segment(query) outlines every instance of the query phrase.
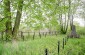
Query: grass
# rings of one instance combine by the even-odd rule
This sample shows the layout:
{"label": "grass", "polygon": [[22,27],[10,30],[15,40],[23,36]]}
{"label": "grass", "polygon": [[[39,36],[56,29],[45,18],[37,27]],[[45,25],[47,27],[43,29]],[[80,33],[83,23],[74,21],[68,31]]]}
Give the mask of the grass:
{"label": "grass", "polygon": [[66,46],[65,45],[65,50],[63,51],[67,51],[68,55],[85,55],[85,37],[83,36],[82,35],[80,39],[75,38],[77,39],[69,39],[69,40]]}
{"label": "grass", "polygon": [[79,39],[69,39],[69,41],[68,41],[66,46],[65,44],[65,49],[62,48],[62,39],[66,37],[66,35],[59,35],[57,36],[47,36],[45,39],[44,35],[41,39],[38,37],[36,37],[35,40],[32,40],[32,38],[24,41],[20,40],[22,41],[17,41],[13,40],[12,42],[1,42],[0,45],[0,55],[45,55],[45,50],[47,47],[49,54],[50,55],[57,55],[58,53],[57,54],[58,49],[57,51],[57,46],[58,44],[57,43],[59,39],[61,45],[60,46],[60,55],[68,55],[66,54],[71,55],[76,55],[80,54],[81,55],[85,55],[85,46],[84,48],[85,44],[85,37],[83,36]]}

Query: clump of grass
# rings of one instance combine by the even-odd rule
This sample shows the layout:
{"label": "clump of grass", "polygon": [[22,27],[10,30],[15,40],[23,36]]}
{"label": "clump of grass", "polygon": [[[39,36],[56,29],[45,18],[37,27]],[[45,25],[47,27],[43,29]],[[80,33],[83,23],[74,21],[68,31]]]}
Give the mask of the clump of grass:
{"label": "clump of grass", "polygon": [[4,44],[0,43],[0,55],[2,55],[3,51],[3,45]]}
{"label": "clump of grass", "polygon": [[83,27],[81,27],[77,29],[78,34],[83,35],[85,35],[85,30],[84,32],[85,28]]}

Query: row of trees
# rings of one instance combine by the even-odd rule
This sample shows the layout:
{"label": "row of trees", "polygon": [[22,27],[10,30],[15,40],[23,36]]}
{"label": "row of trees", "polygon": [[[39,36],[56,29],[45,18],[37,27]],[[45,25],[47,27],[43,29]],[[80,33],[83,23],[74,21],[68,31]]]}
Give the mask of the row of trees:
{"label": "row of trees", "polygon": [[33,28],[35,30],[39,30],[43,28],[48,28],[51,32],[51,29],[54,29],[55,30],[60,27],[60,29],[61,33],[66,34],[68,27],[70,21],[70,25],[72,28],[73,23],[73,19],[74,15],[76,12],[76,10],[79,4],[79,1],[77,0],[14,0],[16,1],[10,0],[3,0],[0,4],[0,13],[1,11],[0,17],[3,19],[0,19],[0,24],[3,24],[1,25],[0,25],[1,31],[5,31],[6,33],[6,38],[8,39],[13,37],[16,38],[19,28],[20,24],[24,20],[25,25],[29,26],[27,27],[29,28]]}
{"label": "row of trees", "polygon": [[[60,29],[61,33],[66,34],[68,27],[70,21],[71,30],[72,29],[73,21],[73,19],[75,15],[78,5],[79,7],[80,1],[78,0],[51,0],[53,1],[49,0],[45,1],[46,0],[36,0],[38,1],[33,1],[32,4],[30,4],[29,8],[25,9],[28,10],[27,13],[31,12],[29,13],[31,14],[26,15],[29,16],[29,18],[27,17],[26,22],[27,20],[26,24],[27,22],[27,26],[29,26],[30,28],[30,26],[34,28],[35,29],[48,28],[49,30],[59,28],[60,26]],[[30,6],[34,5],[33,6],[33,7]],[[34,25],[31,24],[35,23],[34,24]],[[30,25],[28,24],[31,23]]]}

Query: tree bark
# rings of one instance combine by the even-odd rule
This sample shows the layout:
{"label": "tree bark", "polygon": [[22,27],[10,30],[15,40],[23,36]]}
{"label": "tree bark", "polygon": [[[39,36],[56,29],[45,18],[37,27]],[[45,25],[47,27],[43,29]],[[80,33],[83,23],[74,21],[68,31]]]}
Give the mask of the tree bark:
{"label": "tree bark", "polygon": [[73,21],[74,17],[72,13],[71,15],[71,21],[70,19],[71,23],[70,21],[71,29],[72,30],[73,25]]}
{"label": "tree bark", "polygon": [[70,28],[72,31],[73,23],[73,16],[71,6],[71,0],[69,0],[69,14],[70,24]]}
{"label": "tree bark", "polygon": [[6,40],[9,40],[12,36],[12,27],[11,22],[11,18],[10,5],[10,0],[4,0],[4,18],[7,18],[8,19],[6,23]]}
{"label": "tree bark", "polygon": [[18,30],[19,30],[20,21],[22,13],[23,4],[23,0],[19,0],[17,12],[16,16],[15,23],[13,30],[13,37],[16,38]]}

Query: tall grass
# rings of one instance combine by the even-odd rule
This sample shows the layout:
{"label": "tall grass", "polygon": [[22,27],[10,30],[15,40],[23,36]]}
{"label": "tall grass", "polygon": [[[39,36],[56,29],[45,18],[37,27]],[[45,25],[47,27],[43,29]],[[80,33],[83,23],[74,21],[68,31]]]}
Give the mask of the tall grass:
{"label": "tall grass", "polygon": [[36,39],[32,40],[33,39],[22,41],[15,41],[15,40],[11,42],[6,42],[2,43],[1,41],[0,46],[0,55],[45,55],[45,50],[47,47],[49,55],[57,55],[58,54],[57,51],[57,43],[59,39],[60,41],[60,55],[68,55],[66,54],[71,55],[84,55],[85,53],[85,37],[83,36],[82,35],[80,39],[69,39],[68,43],[67,41],[67,46],[66,44],[64,50],[62,47],[62,40],[65,36],[66,38],[66,35],[59,35],[57,36],[49,36],[45,37],[47,38],[43,37],[41,39],[37,37]]}
{"label": "tall grass", "polygon": [[4,44],[0,43],[0,55],[2,55],[3,51],[3,45]]}

